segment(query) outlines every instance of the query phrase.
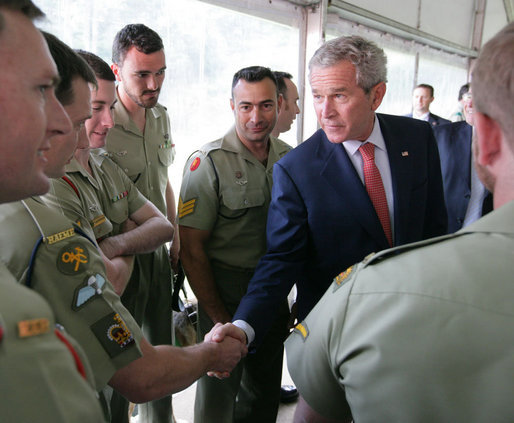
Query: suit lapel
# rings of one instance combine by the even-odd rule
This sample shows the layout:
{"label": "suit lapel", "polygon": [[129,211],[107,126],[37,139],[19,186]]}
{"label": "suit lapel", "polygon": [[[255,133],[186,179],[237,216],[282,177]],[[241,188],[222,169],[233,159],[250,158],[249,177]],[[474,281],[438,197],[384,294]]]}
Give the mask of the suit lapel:
{"label": "suit lapel", "polygon": [[342,145],[330,143],[326,137],[325,132],[321,131],[321,138],[317,152],[317,158],[324,164],[321,169],[320,175],[335,191],[339,197],[341,208],[350,212],[353,216],[376,241],[383,248],[388,248],[388,243],[382,227],[367,193],[352,163],[347,154],[345,149]]}

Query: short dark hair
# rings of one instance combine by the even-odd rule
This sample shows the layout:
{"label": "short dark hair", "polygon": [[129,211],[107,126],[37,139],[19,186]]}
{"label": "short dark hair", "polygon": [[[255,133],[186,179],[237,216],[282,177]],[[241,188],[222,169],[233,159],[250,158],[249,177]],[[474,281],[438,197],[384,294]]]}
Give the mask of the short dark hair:
{"label": "short dark hair", "polygon": [[64,105],[68,105],[72,103],[74,98],[74,94],[72,88],[72,82],[75,77],[79,77],[83,79],[87,82],[98,86],[94,72],[84,60],[68,46],[52,34],[42,31],[42,33],[46,40],[52,57],[56,64],[60,78],[60,80],[56,88],[56,98]]}
{"label": "short dark hair", "polygon": [[[44,17],[46,15],[30,0],[0,0],[0,9],[7,9],[13,11],[17,11],[21,13],[31,20]],[[0,32],[2,31],[5,25],[4,19],[0,11]]]}
{"label": "short dark hair", "polygon": [[428,89],[430,92],[430,96],[433,97],[434,97],[434,89],[431,85],[427,84],[419,84],[414,88],[421,88]]}
{"label": "short dark hair", "polygon": [[266,78],[270,78],[277,88],[277,97],[279,93],[277,81],[273,72],[269,68],[260,66],[252,66],[241,69],[234,74],[232,84],[232,98],[233,96],[233,91],[235,87],[239,80],[244,80],[248,82],[258,82],[263,80]]}
{"label": "short dark hair", "polygon": [[467,84],[462,85],[460,89],[459,88],[458,101],[459,101],[463,99],[464,94],[468,93],[470,87],[470,83],[465,83]]}
{"label": "short dark hair", "polygon": [[74,50],[78,55],[84,59],[94,72],[97,79],[105,80],[110,81],[116,81],[115,76],[110,67],[103,59],[96,55],[90,52],[85,51],[80,49]]}
{"label": "short dark hair", "polygon": [[114,39],[112,47],[112,62],[120,65],[122,64],[129,49],[133,46],[140,52],[146,54],[150,54],[162,50],[164,47],[161,37],[153,30],[143,24],[128,24],[117,33]]}
{"label": "short dark hair", "polygon": [[292,80],[293,76],[289,73],[281,71],[273,71],[273,73],[276,79],[277,85],[278,93],[282,95],[285,100],[287,100],[287,86],[285,82],[285,78]]}

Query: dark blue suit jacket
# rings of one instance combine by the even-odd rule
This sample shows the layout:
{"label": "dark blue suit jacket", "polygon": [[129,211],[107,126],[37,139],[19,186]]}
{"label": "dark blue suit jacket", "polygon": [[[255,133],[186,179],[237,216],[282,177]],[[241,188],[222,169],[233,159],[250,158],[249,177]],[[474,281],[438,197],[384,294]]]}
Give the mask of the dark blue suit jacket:
{"label": "dark blue suit jacket", "polygon": [[[435,127],[451,123],[451,121],[443,118],[439,116],[432,113],[429,113],[429,118],[428,123],[433,127]],[[411,117],[413,117],[413,113],[410,113],[404,116]]]}
{"label": "dark blue suit jacket", "polygon": [[[274,165],[272,198],[268,213],[267,234],[267,253],[261,259],[245,296],[242,300],[234,317],[248,322],[256,331],[256,345],[260,342],[272,323],[277,309],[293,285],[297,284],[298,317],[302,320],[321,297],[335,276],[370,253],[388,248],[387,240],[367,192],[343,146],[329,142],[324,132],[319,129],[312,137],[287,154]],[[378,114],[380,126],[387,147],[392,177],[394,200],[394,243],[398,245],[445,234],[447,221],[437,148],[431,128],[426,122],[409,118]]]}
{"label": "dark blue suit jacket", "polygon": [[[453,123],[449,125],[445,125],[434,128],[434,133],[438,146],[441,164],[441,168],[448,218],[448,232],[452,233],[462,228],[471,194],[471,159],[472,127],[464,121]],[[482,215],[492,210],[492,197],[489,193],[485,199],[482,208]]]}

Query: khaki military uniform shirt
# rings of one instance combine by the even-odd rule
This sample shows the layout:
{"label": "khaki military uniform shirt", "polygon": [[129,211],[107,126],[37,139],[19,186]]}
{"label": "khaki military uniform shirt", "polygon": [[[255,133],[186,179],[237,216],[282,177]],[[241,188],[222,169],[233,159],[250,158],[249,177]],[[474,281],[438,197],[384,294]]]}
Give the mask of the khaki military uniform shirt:
{"label": "khaki military uniform shirt", "polygon": [[62,210],[65,216],[83,227],[91,226],[94,232],[94,236],[98,241],[108,236],[118,235],[121,231],[122,224],[135,212],[145,205],[147,200],[137,189],[123,171],[102,152],[93,150],[90,154],[89,162],[92,172],[92,176],[74,159],[67,165],[65,178],[51,179],[51,190],[42,198],[52,208]]}
{"label": "khaki military uniform shirt", "polygon": [[511,396],[514,391],[514,202],[510,202],[452,236],[437,238],[381,252],[339,275],[313,310],[295,330],[286,343],[289,372],[305,400],[317,411],[330,417],[341,418],[351,411],[354,421],[359,423],[378,422],[512,422],[514,418],[514,403]]}
{"label": "khaki military uniform shirt", "polygon": [[167,217],[166,209],[165,192],[168,179],[168,168],[173,162],[175,150],[171,135],[169,118],[164,106],[158,104],[153,108],[146,110],[146,121],[144,135],[130,118],[119,97],[114,110],[115,126],[109,131],[106,142],[106,148],[112,160],[117,163],[135,184],[141,193],[147,198]]}
{"label": "khaki military uniform shirt", "polygon": [[289,145],[271,136],[267,165],[263,165],[238,139],[234,127],[223,138],[207,144],[191,156],[185,166],[179,201],[178,222],[182,225],[212,232],[205,248],[211,261],[242,269],[254,269],[266,249],[266,221],[271,195],[273,164],[291,149]]}
{"label": "khaki military uniform shirt", "polygon": [[141,330],[123,305],[106,278],[105,268],[99,252],[93,242],[77,234],[80,229],[70,221],[35,197],[23,201],[0,205],[0,238],[8,241],[0,244],[0,257],[19,282],[35,290],[47,300],[55,314],[57,322],[65,327],[72,337],[76,339],[85,351],[93,370],[96,390],[102,390],[115,372],[141,356],[139,342],[142,336]]}
{"label": "khaki military uniform shirt", "polygon": [[[79,371],[70,350],[56,335],[54,316],[47,302],[36,293],[19,285],[4,265],[0,263],[0,419],[6,422],[77,423],[103,422],[104,419],[98,399],[92,387],[82,375],[90,372],[89,365],[79,347],[74,344],[74,349],[80,356],[84,371]],[[2,238],[2,243],[6,243],[10,240]],[[67,342],[73,341],[68,338]]]}

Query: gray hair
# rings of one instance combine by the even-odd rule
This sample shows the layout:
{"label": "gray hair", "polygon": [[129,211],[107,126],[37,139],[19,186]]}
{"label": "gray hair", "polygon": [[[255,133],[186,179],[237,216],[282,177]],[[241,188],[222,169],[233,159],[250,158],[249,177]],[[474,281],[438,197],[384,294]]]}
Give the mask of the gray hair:
{"label": "gray hair", "polygon": [[361,87],[367,95],[376,84],[383,82],[387,82],[387,59],[383,50],[374,43],[359,36],[342,36],[324,43],[314,54],[309,63],[309,70],[311,74],[314,68],[333,66],[342,61],[347,61],[354,65],[356,69],[356,73],[357,85]]}
{"label": "gray hair", "polygon": [[489,116],[499,124],[513,149],[514,149],[514,118],[513,114],[514,108],[514,21],[506,26],[488,42],[484,45],[473,69],[471,85],[473,96],[473,107],[479,112]]}

